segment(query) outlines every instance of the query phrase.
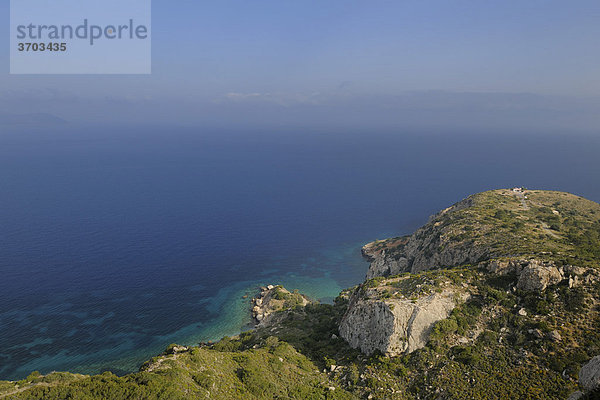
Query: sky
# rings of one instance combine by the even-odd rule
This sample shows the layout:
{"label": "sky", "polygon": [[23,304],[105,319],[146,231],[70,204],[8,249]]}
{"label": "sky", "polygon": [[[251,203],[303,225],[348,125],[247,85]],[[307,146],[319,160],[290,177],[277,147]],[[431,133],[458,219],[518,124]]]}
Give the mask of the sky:
{"label": "sky", "polygon": [[8,126],[28,114],[39,114],[36,119],[47,124],[59,119],[72,123],[152,123],[253,128],[294,126],[337,127],[444,127],[484,129],[567,129],[594,132],[600,122],[600,1],[509,0],[495,1],[436,0],[356,1],[352,0],[242,1],[153,0],[152,5],[152,75],[54,75],[22,76],[9,74],[9,0],[0,0],[0,30],[6,39],[0,41],[0,123]]}

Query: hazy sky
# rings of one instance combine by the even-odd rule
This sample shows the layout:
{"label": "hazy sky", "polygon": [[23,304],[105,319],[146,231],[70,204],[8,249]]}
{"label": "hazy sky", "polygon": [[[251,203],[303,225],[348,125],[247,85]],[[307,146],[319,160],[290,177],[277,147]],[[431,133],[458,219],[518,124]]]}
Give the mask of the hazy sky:
{"label": "hazy sky", "polygon": [[0,30],[6,38],[0,42],[0,61],[4,67],[0,79],[0,116],[28,113],[49,113],[69,121],[163,122],[167,123],[260,126],[300,125],[349,126],[379,124],[386,126],[454,125],[458,126],[563,127],[592,130],[598,126],[600,111],[600,1],[556,1],[525,0],[469,1],[384,1],[322,0],[274,1],[222,0],[209,2],[193,0],[153,0],[153,74],[149,76],[19,76],[8,75],[9,0],[0,0]]}

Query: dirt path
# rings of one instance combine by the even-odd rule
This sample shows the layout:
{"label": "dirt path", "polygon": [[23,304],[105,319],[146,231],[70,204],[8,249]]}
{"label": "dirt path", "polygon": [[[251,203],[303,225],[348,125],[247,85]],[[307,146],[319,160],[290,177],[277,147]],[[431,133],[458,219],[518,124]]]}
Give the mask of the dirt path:
{"label": "dirt path", "polygon": [[559,236],[555,231],[551,230],[547,224],[543,222],[541,226],[545,233],[555,238],[560,238],[560,234]]}
{"label": "dirt path", "polygon": [[[519,199],[524,210],[529,210],[530,208],[528,204],[527,205],[527,200],[525,192],[521,191],[513,191],[513,192],[518,199]],[[548,225],[546,223],[542,223],[541,227],[545,233],[555,238],[560,238],[560,237],[557,233],[550,229]]]}
{"label": "dirt path", "polygon": [[524,210],[528,210],[530,209],[526,201],[526,197],[524,192],[520,191],[515,191],[517,192],[514,192],[517,198],[519,199]]}

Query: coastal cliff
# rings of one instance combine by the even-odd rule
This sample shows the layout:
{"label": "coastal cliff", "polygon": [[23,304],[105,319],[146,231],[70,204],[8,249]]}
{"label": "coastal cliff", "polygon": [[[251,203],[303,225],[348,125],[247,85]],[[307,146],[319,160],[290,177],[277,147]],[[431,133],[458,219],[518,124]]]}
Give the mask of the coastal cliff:
{"label": "coastal cliff", "polygon": [[388,276],[406,272],[416,273],[432,269],[454,267],[466,264],[474,265],[495,258],[535,258],[543,260],[559,258],[580,259],[583,255],[576,243],[587,239],[581,237],[581,232],[593,227],[593,211],[598,208],[596,203],[568,193],[515,189],[499,190],[475,194],[430,217],[429,222],[411,235],[372,242],[362,247],[362,253],[371,263],[367,275],[367,280],[379,276]]}
{"label": "coastal cliff", "polygon": [[[435,323],[448,317],[459,301],[465,301],[467,296],[451,289],[425,295],[413,300],[405,299],[380,299],[380,292],[386,288],[380,286],[369,293],[361,294],[355,293],[351,299],[348,310],[341,322],[339,329],[341,337],[345,339],[351,347],[360,349],[364,354],[371,355],[377,350],[389,356],[395,356],[422,348],[426,345],[431,331]],[[394,281],[387,281],[385,285],[394,285]]]}

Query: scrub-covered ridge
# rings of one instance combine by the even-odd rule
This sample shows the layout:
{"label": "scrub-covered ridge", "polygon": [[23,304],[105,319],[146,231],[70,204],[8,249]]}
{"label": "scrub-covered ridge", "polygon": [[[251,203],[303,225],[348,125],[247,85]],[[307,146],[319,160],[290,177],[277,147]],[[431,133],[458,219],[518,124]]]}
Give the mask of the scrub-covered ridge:
{"label": "scrub-covered ridge", "polygon": [[496,190],[473,195],[433,216],[427,224],[419,229],[412,235],[372,242],[363,247],[363,254],[373,261],[368,273],[368,278],[408,272],[414,273],[434,268],[458,266],[465,264],[474,264],[494,258],[534,258],[542,260],[550,260],[581,266],[596,266],[600,258],[600,206],[596,203],[568,193],[515,188],[510,190]]}

